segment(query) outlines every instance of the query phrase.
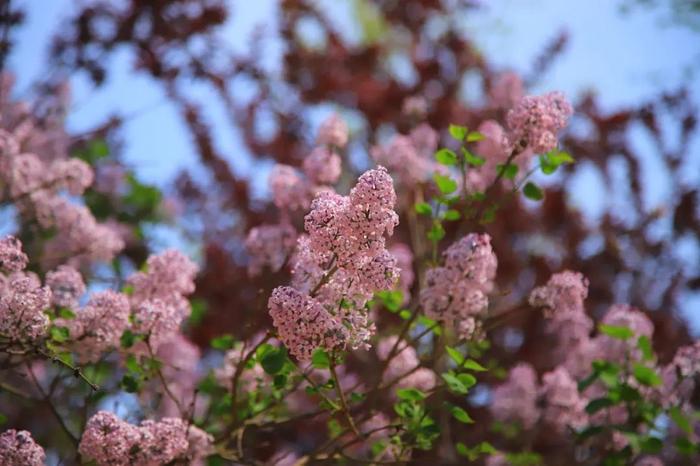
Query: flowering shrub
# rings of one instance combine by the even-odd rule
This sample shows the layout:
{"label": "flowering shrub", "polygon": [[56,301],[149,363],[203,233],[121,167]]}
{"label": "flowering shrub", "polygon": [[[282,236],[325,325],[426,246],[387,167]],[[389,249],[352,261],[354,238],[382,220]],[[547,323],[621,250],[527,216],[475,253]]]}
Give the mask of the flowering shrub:
{"label": "flowering shrub", "polygon": [[[504,124],[486,119],[475,131],[459,124],[435,129],[423,122],[369,152],[377,164],[342,189],[343,152],[350,139],[348,125],[334,114],[319,127],[316,144],[300,166],[276,165],[268,181],[279,222],[253,226],[245,242],[249,275],[290,270],[290,281],[261,292],[260,307],[246,312],[268,314],[266,331],[241,341],[226,333],[213,339],[207,349],[196,346],[186,337],[198,318],[191,300],[199,266],[176,249],[150,255],[139,270],[121,273],[105,286],[97,274],[106,261],[116,265],[127,242],[116,225],[96,219],[94,158],[76,159],[45,145],[54,136],[38,125],[11,123],[15,105],[3,107],[0,141],[0,185],[3,202],[15,209],[20,232],[34,231],[27,244],[14,236],[0,237],[0,346],[3,395],[49,412],[54,427],[36,426],[39,442],[13,417],[12,406],[2,405],[4,421],[16,423],[0,434],[0,465],[41,465],[50,457],[67,463],[107,465],[227,464],[419,464],[429,451],[444,464],[478,460],[490,464],[539,464],[550,448],[577,464],[641,465],[697,461],[700,445],[696,437],[695,384],[700,372],[698,344],[679,348],[670,363],[661,363],[654,351],[654,323],[640,310],[618,303],[596,320],[586,309],[589,282],[583,274],[565,269],[530,291],[528,305],[503,308],[508,291],[498,288],[498,252],[483,229],[517,195],[540,202],[544,191],[530,178],[537,170],[548,176],[575,159],[557,144],[573,110],[561,93],[522,97],[518,77],[506,76],[497,84],[492,97],[494,105],[510,106]],[[537,369],[525,361],[506,368],[490,350],[495,331],[521,312],[539,312],[552,345]],[[298,434],[303,441],[265,448],[265,439],[301,421],[325,430]],[[488,399],[487,430],[475,423],[473,416],[484,394]],[[399,222],[410,223],[410,238],[392,237]],[[420,116],[423,105],[415,98],[404,106],[408,114]],[[446,245],[446,224],[455,224],[462,235]]]}

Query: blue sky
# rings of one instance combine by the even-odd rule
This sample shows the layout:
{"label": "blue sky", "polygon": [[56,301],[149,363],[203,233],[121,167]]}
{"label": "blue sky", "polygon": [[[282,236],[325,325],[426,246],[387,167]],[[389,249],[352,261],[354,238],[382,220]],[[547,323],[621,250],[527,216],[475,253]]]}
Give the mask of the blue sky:
{"label": "blue sky", "polygon": [[[637,9],[626,15],[620,14],[618,0],[482,0],[482,10],[452,18],[499,67],[528,72],[534,58],[558,31],[566,28],[570,37],[568,48],[532,92],[538,93],[556,89],[574,97],[587,90],[595,90],[607,110],[636,103],[665,89],[675,89],[681,81],[691,83],[692,99],[700,101],[700,33],[669,23],[667,11]],[[85,130],[115,112],[127,117],[123,135],[125,159],[148,181],[164,186],[182,169],[198,172],[192,145],[177,115],[157,85],[145,75],[133,73],[128,55],[121,50],[108,64],[111,79],[98,90],[82,74],[71,77],[74,101],[67,124],[73,131]],[[76,3],[72,0],[18,0],[27,12],[27,21],[16,37],[18,45],[8,64],[17,76],[19,96],[29,94],[31,83],[46,72],[49,39]],[[700,184],[700,141],[696,141],[683,180],[658,175],[661,167],[651,144],[641,130],[633,139],[644,157],[642,162],[647,178],[646,204],[650,208],[662,205],[678,182]],[[276,0],[231,0],[234,13],[222,32],[235,49],[243,51],[254,28],[275,19]],[[624,209],[624,193],[610,192],[592,167],[584,167],[574,182],[574,201],[593,221],[606,205]],[[238,174],[247,175],[261,171],[251,165],[238,135],[222,124],[216,141]],[[350,39],[357,39],[350,9],[351,0],[316,0]],[[199,100],[207,105],[207,118],[214,122],[223,121],[224,111],[213,96],[203,89],[192,87]],[[264,51],[265,63],[271,70],[277,70],[282,47],[273,37]],[[696,297],[685,310],[695,308],[700,330],[700,300]],[[698,245],[690,245],[684,253],[697,258]]]}

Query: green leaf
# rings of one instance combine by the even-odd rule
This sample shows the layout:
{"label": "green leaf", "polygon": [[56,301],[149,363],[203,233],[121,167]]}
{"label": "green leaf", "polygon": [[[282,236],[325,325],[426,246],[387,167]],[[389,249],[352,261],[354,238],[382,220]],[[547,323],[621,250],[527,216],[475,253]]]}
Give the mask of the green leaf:
{"label": "green leaf", "polygon": [[467,359],[456,349],[450,346],[446,346],[446,350],[451,359],[459,366],[457,367],[478,372],[482,372],[488,370],[472,359]]}
{"label": "green leaf", "polygon": [[461,219],[461,215],[458,210],[450,209],[446,211],[444,215],[444,219],[450,221],[455,221]]}
{"label": "green leaf", "polygon": [[583,392],[598,379],[599,373],[596,371],[590,374],[590,375],[578,382],[578,390],[579,392]]}
{"label": "green leaf", "polygon": [[431,328],[432,333],[439,336],[442,334],[442,330],[435,320],[434,320],[422,315],[417,318],[417,323],[426,327],[427,328]]}
{"label": "green leaf", "polygon": [[454,418],[463,423],[468,424],[474,423],[474,421],[464,409],[458,406],[451,405],[449,409]]}
{"label": "green leaf", "polygon": [[330,358],[327,352],[320,347],[313,352],[311,361],[314,368],[319,369],[326,369],[330,367]]}
{"label": "green leaf", "polygon": [[589,426],[580,431],[576,434],[579,441],[582,441],[595,436],[605,431],[606,429],[604,426],[595,425]]}
{"label": "green leaf", "polygon": [[499,208],[499,204],[494,204],[490,206],[484,211],[484,212],[480,220],[481,225],[482,224],[488,224],[493,222],[495,218],[495,216]]}
{"label": "green leaf", "polygon": [[381,300],[383,305],[391,312],[395,312],[399,311],[403,303],[403,293],[399,290],[384,290],[376,293],[375,296]]}
{"label": "green leaf", "polygon": [[442,165],[449,166],[453,166],[457,164],[458,160],[457,155],[452,150],[445,148],[441,148],[436,152],[434,156],[437,162]]}
{"label": "green leaf", "polygon": [[558,166],[564,164],[570,164],[575,162],[575,160],[569,153],[565,151],[560,151],[559,149],[555,149],[544,155],[548,158],[549,162]]}
{"label": "green leaf", "polygon": [[76,151],[74,155],[91,165],[94,165],[99,160],[108,156],[109,154],[109,149],[106,143],[103,139],[94,139],[88,143],[86,148]]}
{"label": "green leaf", "polygon": [[137,359],[134,355],[130,354],[126,359],[125,362],[125,366],[130,372],[138,374],[142,372],[141,366],[140,365]]}
{"label": "green leaf", "polygon": [[485,139],[486,137],[481,133],[477,131],[473,131],[468,133],[467,138],[467,142],[477,142]]}
{"label": "green leaf", "polygon": [[136,210],[138,216],[153,217],[159,206],[162,199],[162,193],[154,186],[145,184],[141,182],[133,175],[128,175],[127,181],[130,188],[130,192],[123,196],[122,201],[128,206]]}
{"label": "green leaf", "polygon": [[566,152],[555,149],[546,154],[542,154],[539,158],[540,162],[540,167],[543,173],[547,175],[554,173],[560,165],[573,163],[575,161],[571,155]]}
{"label": "green leaf", "polygon": [[663,443],[661,439],[654,437],[646,437],[640,440],[640,445],[641,451],[645,453],[657,453],[663,449]]}
{"label": "green leaf", "polygon": [[399,399],[416,402],[424,400],[427,396],[422,391],[415,388],[407,388],[405,389],[397,389],[396,393]]}
{"label": "green leaf", "polygon": [[652,369],[640,363],[635,363],[633,366],[633,374],[636,380],[640,383],[646,386],[656,387],[662,384],[662,380],[660,376]]}
{"label": "green leaf", "polygon": [[468,393],[468,389],[461,381],[457,376],[452,373],[443,373],[442,377],[445,381],[450,391],[456,394],[461,395],[465,395]]}
{"label": "green leaf", "polygon": [[120,338],[120,344],[122,348],[126,349],[130,348],[134,345],[136,341],[136,337],[132,331],[128,329],[126,330],[125,330]]}
{"label": "green leaf", "polygon": [[481,443],[476,446],[478,447],[480,452],[486,454],[492,454],[497,452],[497,451],[489,442],[483,441]]}
{"label": "green leaf", "polygon": [[464,386],[468,389],[475,385],[477,382],[476,378],[472,375],[467,373],[461,373],[457,375],[457,377]]}
{"label": "green leaf", "polygon": [[288,378],[286,374],[278,374],[274,376],[273,383],[274,387],[279,390],[284,389],[287,383]]}
{"label": "green leaf", "polygon": [[359,402],[363,401],[366,397],[366,394],[358,392],[353,392],[350,394],[350,398],[351,402]]}
{"label": "green leaf", "polygon": [[466,138],[468,133],[468,129],[466,126],[462,126],[453,124],[450,124],[448,130],[450,134],[455,140],[462,141]]}
{"label": "green leaf", "polygon": [[627,327],[602,324],[600,324],[598,328],[601,333],[613,338],[621,340],[628,340],[634,336],[634,332]]}
{"label": "green leaf", "polygon": [[693,455],[697,452],[698,448],[695,444],[688,439],[684,437],[682,438],[678,438],[675,442],[675,446],[678,452],[685,456],[689,456]]}
{"label": "green leaf", "polygon": [[675,406],[669,410],[669,416],[679,428],[688,434],[692,434],[692,426],[690,420],[684,415],[679,407]]}
{"label": "green leaf", "polygon": [[188,323],[193,327],[198,326],[202,321],[207,311],[207,305],[205,300],[201,299],[191,299],[191,307],[192,311],[189,318]]}
{"label": "green leaf", "polygon": [[497,174],[503,173],[503,177],[510,180],[514,179],[517,175],[519,168],[516,164],[509,164],[505,165],[501,164],[497,164]]}
{"label": "green leaf", "polygon": [[485,163],[485,159],[484,159],[473,154],[468,150],[462,146],[461,151],[467,164],[477,167],[481,166]]}
{"label": "green leaf", "polygon": [[428,231],[427,236],[428,239],[433,242],[438,242],[444,238],[445,232],[444,228],[440,222],[434,222],[430,230]]}
{"label": "green leaf", "polygon": [[3,425],[7,423],[8,419],[9,418],[5,415],[1,413],[0,414],[0,425]]}
{"label": "green leaf", "polygon": [[531,182],[527,182],[523,188],[523,193],[527,198],[532,200],[539,201],[543,199],[544,195],[541,189],[535,184]]}
{"label": "green leaf", "polygon": [[228,334],[216,337],[211,340],[211,346],[212,348],[225,351],[233,348],[235,341],[234,337]]}
{"label": "green leaf", "polygon": [[263,356],[260,362],[265,372],[271,375],[274,375],[280,372],[284,366],[284,365],[287,360],[287,354],[286,350],[283,346],[282,348],[275,348],[274,350],[267,353]]}
{"label": "green leaf", "polygon": [[140,382],[136,378],[129,374],[123,375],[120,385],[125,391],[129,393],[135,393],[139,391],[140,387]]}
{"label": "green leaf", "polygon": [[343,429],[339,422],[335,419],[330,419],[328,422],[328,427],[329,433],[331,438],[335,438],[343,432]]}
{"label": "green leaf", "polygon": [[420,203],[416,203],[414,207],[416,212],[420,215],[432,216],[433,211],[432,207],[427,203],[425,202],[418,202]]}
{"label": "green leaf", "polygon": [[439,173],[434,173],[433,178],[438,188],[442,194],[447,195],[452,193],[456,191],[457,187],[457,182],[450,177]]}
{"label": "green leaf", "polygon": [[411,311],[407,309],[404,309],[399,312],[399,316],[404,320],[408,320],[410,319],[412,315]]}
{"label": "green leaf", "polygon": [[643,358],[646,362],[652,360],[654,355],[651,343],[649,337],[645,335],[639,337],[637,342],[637,346],[640,350],[642,352]]}
{"label": "green leaf", "polygon": [[57,326],[53,326],[50,330],[50,334],[52,339],[56,342],[61,343],[67,341],[70,337],[70,332],[68,328],[64,327]]}
{"label": "green leaf", "polygon": [[461,456],[463,456],[467,457],[472,461],[473,461],[477,458],[473,457],[472,458],[471,450],[465,444],[461,442],[457,442],[455,446],[455,449],[457,453]]}
{"label": "green leaf", "polygon": [[451,359],[459,366],[461,366],[465,360],[463,356],[459,351],[452,347],[446,345],[445,349]]}
{"label": "green leaf", "polygon": [[465,369],[477,372],[482,372],[487,371],[487,369],[477,362],[472,359],[467,359],[461,366]]}
{"label": "green leaf", "polygon": [[74,319],[76,316],[75,312],[70,309],[66,308],[60,308],[58,311],[58,317],[62,318],[67,320]]}
{"label": "green leaf", "polygon": [[593,400],[589,402],[585,409],[586,413],[593,414],[601,410],[616,405],[610,398],[604,397],[602,398],[598,398]]}
{"label": "green leaf", "polygon": [[520,452],[516,453],[510,453],[506,454],[507,464],[514,466],[539,466],[543,464],[541,456],[539,454],[532,452]]}
{"label": "green leaf", "polygon": [[635,402],[641,400],[642,398],[641,394],[634,388],[628,385],[624,384],[614,389],[611,389],[609,393],[611,398],[615,401],[633,401]]}

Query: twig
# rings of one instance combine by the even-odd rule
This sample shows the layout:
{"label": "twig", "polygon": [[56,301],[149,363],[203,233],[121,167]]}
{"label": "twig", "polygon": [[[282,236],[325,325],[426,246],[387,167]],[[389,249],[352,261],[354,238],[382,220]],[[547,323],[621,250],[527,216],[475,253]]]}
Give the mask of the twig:
{"label": "twig", "polygon": [[[180,401],[171,390],[162,372],[159,364],[156,364],[156,373],[162,385],[164,390],[168,396],[176,405],[181,416],[186,417],[187,413],[185,409],[182,405]],[[150,343],[150,338],[146,338],[145,342],[149,353],[150,357],[155,360],[157,359],[153,351],[152,347]]]}
{"label": "twig", "polygon": [[359,436],[360,433],[356,426],[353,418],[351,414],[343,391],[338,378],[335,368],[335,353],[331,357],[329,368],[334,382],[335,389],[340,401],[342,410],[350,427],[355,434]]}
{"label": "twig", "polygon": [[93,391],[98,391],[100,387],[86,377],[79,366],[75,366],[61,359],[54,355],[48,353],[40,348],[36,348],[36,352],[40,354],[53,362],[63,366],[70,370],[76,378],[80,378],[91,387]]}
{"label": "twig", "polygon": [[[238,413],[236,408],[238,395],[238,386],[240,378],[248,363],[256,353],[258,348],[270,340],[273,336],[272,332],[268,331],[261,341],[256,344],[238,363],[232,379],[232,401],[233,417],[234,425],[238,420]],[[240,350],[243,352],[245,347]]]}
{"label": "twig", "polygon": [[43,400],[48,406],[62,429],[72,442],[75,448],[77,448],[79,444],[78,438],[71,432],[58,410],[51,400],[50,396],[46,393],[44,391],[40,383],[34,374],[29,363],[26,363],[26,369],[34,383],[36,388]]}

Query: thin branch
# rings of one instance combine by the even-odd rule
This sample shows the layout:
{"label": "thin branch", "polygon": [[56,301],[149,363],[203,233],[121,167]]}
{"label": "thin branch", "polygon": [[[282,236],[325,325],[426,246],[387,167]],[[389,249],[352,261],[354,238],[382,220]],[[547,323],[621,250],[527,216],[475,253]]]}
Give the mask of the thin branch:
{"label": "thin branch", "polygon": [[341,405],[341,409],[346,418],[347,422],[354,433],[359,436],[360,433],[356,426],[353,418],[351,414],[346,400],[345,395],[340,384],[335,367],[335,357],[334,353],[331,357],[330,365],[329,367],[334,383],[335,389],[339,399]]}
{"label": "thin branch", "polygon": [[34,383],[36,388],[43,400],[48,406],[62,429],[70,439],[76,449],[77,449],[79,442],[78,438],[74,435],[68,427],[63,418],[52,401],[50,397],[43,389],[40,383],[34,374],[29,363],[26,363],[26,369]]}
{"label": "thin branch", "polygon": [[79,366],[75,366],[61,359],[54,355],[48,353],[40,348],[36,348],[36,352],[55,363],[63,366],[70,370],[76,378],[80,378],[91,387],[93,391],[99,391],[99,386],[93,382],[84,374]]}

